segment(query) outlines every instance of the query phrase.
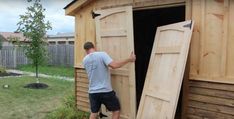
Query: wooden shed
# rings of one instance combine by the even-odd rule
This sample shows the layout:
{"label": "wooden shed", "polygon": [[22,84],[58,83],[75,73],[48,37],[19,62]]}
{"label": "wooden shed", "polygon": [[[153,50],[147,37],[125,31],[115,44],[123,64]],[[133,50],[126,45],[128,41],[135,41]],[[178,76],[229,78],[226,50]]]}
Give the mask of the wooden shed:
{"label": "wooden shed", "polygon": [[86,73],[82,65],[82,60],[85,55],[83,48],[83,44],[87,41],[93,41],[99,50],[103,50],[109,53],[113,59],[120,59],[128,56],[130,51],[134,50],[137,57],[136,63],[127,65],[126,67],[116,70],[112,70],[112,79],[113,87],[116,91],[120,99],[122,108],[121,113],[121,118],[126,119],[132,119],[136,118],[137,112],[141,97],[146,76],[155,35],[157,27],[192,19],[191,20],[195,21],[192,36],[188,58],[182,87],[178,102],[175,118],[208,119],[234,119],[234,24],[231,22],[234,21],[234,0],[75,0],[65,7],[66,15],[75,16],[75,87],[77,108],[84,111],[89,111],[88,88],[88,82]]}

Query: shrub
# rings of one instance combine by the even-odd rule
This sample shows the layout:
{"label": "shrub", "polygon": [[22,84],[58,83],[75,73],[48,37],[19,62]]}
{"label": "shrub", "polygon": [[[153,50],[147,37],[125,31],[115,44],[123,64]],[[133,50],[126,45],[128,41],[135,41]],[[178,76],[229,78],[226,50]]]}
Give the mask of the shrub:
{"label": "shrub", "polygon": [[50,113],[47,115],[47,119],[88,119],[89,115],[89,113],[85,112],[84,112],[77,110],[75,103],[75,96],[71,95],[73,96],[69,96],[64,99],[63,106]]}
{"label": "shrub", "polygon": [[0,66],[0,73],[6,73],[6,69]]}

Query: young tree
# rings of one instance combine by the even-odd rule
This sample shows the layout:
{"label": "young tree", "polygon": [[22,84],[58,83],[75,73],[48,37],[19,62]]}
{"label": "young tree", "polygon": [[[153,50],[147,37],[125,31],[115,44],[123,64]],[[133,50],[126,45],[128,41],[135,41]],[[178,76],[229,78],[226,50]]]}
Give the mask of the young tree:
{"label": "young tree", "polygon": [[[45,60],[46,52],[46,47],[45,49],[46,44],[45,39],[46,31],[52,29],[51,25],[49,21],[45,21],[45,17],[44,12],[45,10],[40,2],[40,0],[35,0],[32,6],[27,7],[27,11],[24,15],[20,15],[20,21],[17,23],[18,27],[17,31],[20,32],[22,32],[26,38],[30,40],[29,44],[25,45],[26,55],[28,58],[32,60],[32,63],[35,68],[36,74],[37,83],[39,83],[38,74],[38,66],[42,64]],[[34,0],[28,0],[28,2],[32,2]]]}

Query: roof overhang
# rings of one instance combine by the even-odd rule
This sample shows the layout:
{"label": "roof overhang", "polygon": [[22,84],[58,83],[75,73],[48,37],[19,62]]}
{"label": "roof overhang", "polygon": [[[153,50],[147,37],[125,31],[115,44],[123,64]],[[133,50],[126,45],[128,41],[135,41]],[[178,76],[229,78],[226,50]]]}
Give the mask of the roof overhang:
{"label": "roof overhang", "polygon": [[90,2],[94,0],[74,0],[70,3],[65,7],[64,6],[65,12],[66,15],[75,16],[75,13],[84,6],[88,4]]}

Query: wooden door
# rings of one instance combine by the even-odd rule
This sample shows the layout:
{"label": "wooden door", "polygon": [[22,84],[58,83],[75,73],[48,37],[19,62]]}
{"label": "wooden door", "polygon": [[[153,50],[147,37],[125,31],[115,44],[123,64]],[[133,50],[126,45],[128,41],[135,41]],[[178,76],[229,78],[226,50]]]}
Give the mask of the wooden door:
{"label": "wooden door", "polygon": [[[104,51],[108,53],[114,60],[118,60],[125,59],[129,57],[131,52],[134,51],[133,30],[132,7],[130,6],[126,6],[128,7],[121,7],[108,9],[97,11],[92,15],[96,16],[95,20],[96,24],[96,33],[97,49],[100,51]],[[135,86],[135,72],[134,63],[130,63],[125,66],[121,68],[113,70],[111,70],[112,85],[114,90],[115,90],[121,104],[121,119],[134,119],[136,114],[136,109]],[[106,112],[106,109],[103,109],[104,114],[108,114],[108,118],[112,118],[109,112]]]}
{"label": "wooden door", "polygon": [[141,100],[139,108],[137,115],[137,119],[174,119],[176,109],[181,86],[187,58],[193,26],[192,21],[187,21],[164,26],[158,28],[156,33],[155,40],[152,52],[148,70],[145,83]]}

